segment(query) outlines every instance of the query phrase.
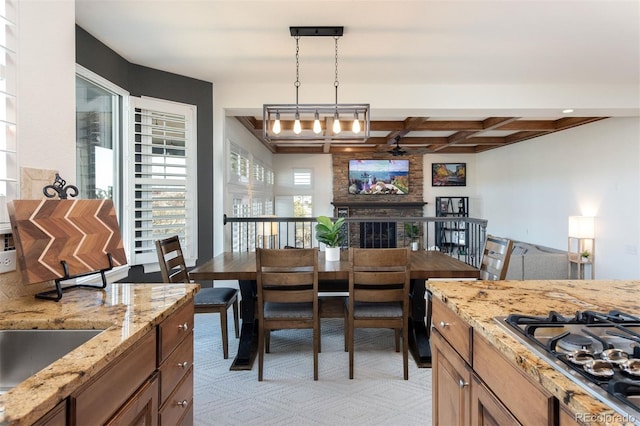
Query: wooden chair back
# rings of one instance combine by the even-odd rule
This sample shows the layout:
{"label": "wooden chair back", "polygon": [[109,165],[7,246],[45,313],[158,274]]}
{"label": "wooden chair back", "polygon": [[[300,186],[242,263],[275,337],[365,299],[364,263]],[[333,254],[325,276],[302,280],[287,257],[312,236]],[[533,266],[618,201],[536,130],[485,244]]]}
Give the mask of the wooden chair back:
{"label": "wooden chair back", "polygon": [[350,303],[361,302],[408,302],[408,296],[410,279],[409,260],[409,250],[404,248],[379,249],[357,248],[352,248],[350,258],[350,278],[349,283]]}
{"label": "wooden chair back", "polygon": [[510,239],[488,235],[485,244],[480,272],[480,280],[504,280],[506,276],[513,246],[513,243]]}
{"label": "wooden chair back", "polygon": [[173,236],[162,240],[156,240],[156,250],[163,282],[168,283],[173,283],[190,282],[189,276],[178,236]]}
{"label": "wooden chair back", "polygon": [[283,250],[275,249],[265,249],[257,248],[256,254],[258,300],[262,302],[294,303],[305,302],[313,302],[317,305],[318,283],[318,249]]}

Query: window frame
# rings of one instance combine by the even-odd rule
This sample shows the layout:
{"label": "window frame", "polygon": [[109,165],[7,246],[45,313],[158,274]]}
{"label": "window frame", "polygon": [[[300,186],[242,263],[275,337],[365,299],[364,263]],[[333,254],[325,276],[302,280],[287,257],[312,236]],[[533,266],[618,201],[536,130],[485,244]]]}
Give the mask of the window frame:
{"label": "window frame", "polygon": [[[104,90],[108,91],[119,97],[119,101],[117,107],[113,125],[116,130],[112,132],[114,139],[113,143],[114,161],[115,168],[114,173],[114,183],[112,199],[121,231],[121,236],[127,259],[131,259],[129,250],[131,237],[129,232],[127,232],[127,221],[122,209],[123,203],[122,195],[125,182],[122,177],[122,155],[123,147],[128,144],[128,132],[126,131],[128,124],[128,117],[130,93],[126,90],[81,65],[76,64],[76,77],[80,77]],[[107,279],[111,282],[126,278],[131,265],[127,264],[106,272]],[[83,278],[78,278],[76,282],[83,283],[89,283],[98,282],[98,278],[90,276]],[[80,194],[81,199],[84,194]]]}

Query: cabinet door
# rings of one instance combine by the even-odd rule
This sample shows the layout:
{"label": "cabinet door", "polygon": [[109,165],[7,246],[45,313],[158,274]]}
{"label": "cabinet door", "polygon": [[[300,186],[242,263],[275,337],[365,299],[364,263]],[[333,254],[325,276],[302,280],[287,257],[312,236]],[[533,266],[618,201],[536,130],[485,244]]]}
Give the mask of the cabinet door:
{"label": "cabinet door", "polygon": [[128,426],[157,426],[158,422],[158,405],[159,383],[158,375],[156,374],[151,378],[142,386],[138,390],[116,414],[113,418],[106,423],[107,426],[125,425]]}
{"label": "cabinet door", "polygon": [[507,360],[499,350],[479,333],[474,331],[473,340],[473,369],[483,382],[521,423],[535,425],[553,425],[557,414],[557,399],[517,368],[512,361]]}
{"label": "cabinet door", "polygon": [[102,424],[123,406],[134,393],[155,371],[156,351],[156,334],[154,329],[114,361],[101,373],[75,393],[72,397],[71,401],[75,410],[76,425],[89,425]]}
{"label": "cabinet door", "polygon": [[470,421],[471,381],[471,371],[465,362],[437,331],[433,330],[431,334],[432,348],[432,371],[433,393],[433,425],[438,426],[470,425]]}
{"label": "cabinet door", "polygon": [[67,423],[67,398],[61,402],[44,416],[34,423],[33,426],[65,426]]}
{"label": "cabinet door", "polygon": [[481,383],[474,375],[471,390],[471,424],[475,426],[486,426],[521,425],[518,421],[496,397],[493,393],[488,390],[483,383]]}

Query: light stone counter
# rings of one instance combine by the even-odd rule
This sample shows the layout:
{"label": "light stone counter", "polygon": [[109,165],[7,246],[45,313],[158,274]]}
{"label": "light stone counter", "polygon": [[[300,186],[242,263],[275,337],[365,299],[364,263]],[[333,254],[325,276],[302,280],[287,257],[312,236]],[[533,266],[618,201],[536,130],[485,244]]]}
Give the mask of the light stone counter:
{"label": "light stone counter", "polygon": [[554,310],[566,316],[572,316],[578,311],[590,310],[605,311],[616,309],[640,316],[640,281],[625,281],[603,280],[590,281],[564,280],[558,281],[546,280],[539,281],[427,281],[427,287],[432,293],[434,297],[442,300],[465,321],[478,331],[502,353],[532,379],[550,392],[575,415],[579,413],[585,424],[629,424],[611,409],[584,391],[504,331],[493,319],[497,316],[506,316],[512,313],[547,316],[550,310]]}
{"label": "light stone counter", "polygon": [[199,284],[109,284],[105,290],[81,289],[66,292],[59,302],[36,299],[32,296],[4,301],[0,307],[0,329],[104,329],[106,330],[31,377],[0,397],[0,424],[31,424],[52,409],[62,400],[88,381],[164,319],[169,316],[185,303],[191,300],[199,288]]}

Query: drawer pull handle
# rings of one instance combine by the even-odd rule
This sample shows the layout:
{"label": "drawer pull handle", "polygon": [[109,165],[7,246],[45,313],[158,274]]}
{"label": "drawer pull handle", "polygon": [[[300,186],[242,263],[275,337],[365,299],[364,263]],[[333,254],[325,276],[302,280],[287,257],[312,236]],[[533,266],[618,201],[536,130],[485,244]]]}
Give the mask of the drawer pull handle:
{"label": "drawer pull handle", "polygon": [[463,388],[469,386],[469,383],[464,381],[463,379],[459,379],[459,380],[458,384],[460,388]]}
{"label": "drawer pull handle", "polygon": [[178,325],[178,328],[182,331],[187,331],[188,329],[188,323],[184,322],[186,323]]}
{"label": "drawer pull handle", "polygon": [[188,367],[189,363],[187,361],[183,361],[185,362],[179,363],[178,362],[177,366],[184,369]]}
{"label": "drawer pull handle", "polygon": [[451,323],[447,323],[443,321],[442,320],[439,324],[441,328],[445,328],[451,325],[449,324]]}
{"label": "drawer pull handle", "polygon": [[184,408],[187,407],[187,406],[189,402],[186,400],[182,400],[184,401],[177,401],[177,405],[180,407]]}

